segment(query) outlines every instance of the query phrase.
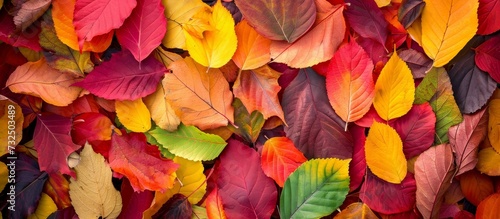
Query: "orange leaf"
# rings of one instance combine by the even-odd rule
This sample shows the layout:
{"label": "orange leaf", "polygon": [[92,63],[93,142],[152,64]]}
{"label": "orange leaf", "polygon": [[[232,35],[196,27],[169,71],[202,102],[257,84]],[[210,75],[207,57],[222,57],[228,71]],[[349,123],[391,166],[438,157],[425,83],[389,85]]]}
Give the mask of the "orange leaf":
{"label": "orange leaf", "polygon": [[48,66],[48,65],[45,59],[41,59],[36,62],[28,62],[17,68],[10,76],[6,83],[6,87],[9,87],[10,90],[15,93],[22,93],[42,98],[46,102],[58,106],[66,106],[73,102],[80,94],[82,88],[70,86],[78,80],[73,75],[61,72]]}
{"label": "orange leaf", "polygon": [[376,176],[390,183],[399,184],[406,177],[407,171],[407,162],[404,154],[402,142],[397,132],[391,127],[385,124],[377,122],[374,122],[366,139],[365,146],[365,153],[367,165]]}
{"label": "orange leaf", "polygon": [[197,126],[201,129],[211,129],[227,125],[228,122],[233,123],[234,117],[234,110],[232,106],[232,94],[229,89],[229,85],[220,70],[216,69],[209,69],[197,63],[192,58],[188,57],[187,58],[173,62],[170,66],[172,73],[166,75],[162,82],[167,94],[166,97],[175,111],[185,125],[193,125]]}
{"label": "orange leaf", "polygon": [[281,107],[278,97],[278,93],[281,88],[278,83],[278,80],[280,73],[272,69],[267,65],[257,69],[248,71],[242,71],[233,85],[234,95],[242,101],[249,113],[253,112],[255,110],[260,111],[266,119],[272,116],[277,116],[284,121],[284,113]]}
{"label": "orange leaf", "polygon": [[294,145],[293,141],[286,137],[273,137],[265,142],[262,150],[261,161],[262,168],[265,174],[275,180],[277,184],[282,188],[285,182],[285,181],[292,172],[303,163],[307,161],[307,159]]}
{"label": "orange leaf", "polygon": [[349,44],[342,46],[335,54],[330,63],[326,77],[326,85],[329,101],[335,111],[346,123],[346,129],[348,122],[352,122],[361,118],[368,112],[373,101],[374,94],[374,83],[372,73],[374,66],[368,54],[353,39]]}
{"label": "orange leaf", "polygon": [[491,195],[481,202],[477,208],[476,213],[476,218],[487,219],[497,219],[500,214],[500,208],[497,206],[500,206],[500,193],[496,193],[492,195]]}
{"label": "orange leaf", "polygon": [[220,195],[218,193],[218,189],[216,188],[212,190],[212,191],[207,197],[205,201],[208,218],[213,219],[226,219],[225,211],[224,210]]}
{"label": "orange leaf", "polygon": [[285,41],[273,41],[271,44],[271,56],[274,62],[286,63],[288,66],[296,68],[303,68],[312,66],[321,62],[327,61],[333,57],[334,53],[343,40],[346,27],[343,15],[343,10],[344,6],[340,4],[334,6],[325,0],[315,0],[316,8],[317,10],[315,22],[308,32],[292,44]]}
{"label": "orange leaf", "polygon": [[351,204],[344,209],[338,214],[333,218],[336,219],[345,219],[343,218],[349,219],[353,218],[366,219],[376,219],[378,218],[370,208],[365,204],[360,202],[356,202]]}
{"label": "orange leaf", "polygon": [[237,49],[232,59],[235,63],[240,69],[245,70],[254,69],[260,67],[270,61],[270,50],[271,40],[264,37],[259,34],[248,24],[247,20],[243,20],[236,25],[235,29],[237,37],[238,43]]}
{"label": "orange leaf", "polygon": [[460,186],[463,194],[467,200],[471,202],[475,206],[479,206],[480,202],[490,195],[494,193],[494,187],[492,179],[488,175],[482,174],[475,169],[469,171],[464,173],[460,177]]}

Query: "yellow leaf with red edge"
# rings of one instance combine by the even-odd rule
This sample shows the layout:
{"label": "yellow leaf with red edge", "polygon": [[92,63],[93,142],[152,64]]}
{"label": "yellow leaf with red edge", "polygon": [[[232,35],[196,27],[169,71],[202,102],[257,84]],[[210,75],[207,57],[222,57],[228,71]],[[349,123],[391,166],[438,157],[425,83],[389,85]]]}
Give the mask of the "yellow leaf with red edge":
{"label": "yellow leaf with red edge", "polygon": [[161,83],[157,87],[155,92],[143,98],[145,104],[151,114],[152,119],[158,127],[168,131],[175,131],[180,123],[180,119],[176,114],[169,102],[165,98],[167,94]]}
{"label": "yellow leaf with red edge", "polygon": [[[76,0],[52,0],[52,16],[54,21],[54,25],[58,38],[65,44],[74,50],[79,50],[78,39],[73,22],[74,15],[74,11]],[[112,38],[113,40],[114,31],[110,31],[112,32],[106,34],[97,36],[93,38],[90,42],[84,42],[82,51],[103,52],[111,45]]]}
{"label": "yellow leaf with red edge", "polygon": [[16,69],[10,76],[6,83],[6,87],[9,87],[10,90],[15,93],[21,93],[42,98],[46,102],[56,106],[66,106],[73,102],[80,94],[83,88],[76,87],[71,85],[79,80],[79,79],[74,76],[67,73],[63,73],[50,67],[47,63],[45,59],[41,59],[36,62],[28,62],[16,68]]}
{"label": "yellow leaf with red edge", "polygon": [[415,96],[415,88],[413,76],[407,64],[394,52],[390,59],[383,68],[375,84],[375,95],[373,104],[379,116],[387,121],[404,115],[412,108]]}
{"label": "yellow leaf with red edge", "polygon": [[208,217],[208,218],[213,219],[225,219],[227,218],[224,210],[222,201],[217,188],[216,188],[212,190],[212,191],[207,197],[205,201],[206,209]]}
{"label": "yellow leaf with red edge", "polygon": [[237,44],[237,39],[234,27],[234,21],[230,12],[224,7],[220,1],[218,1],[213,7],[210,21],[210,25],[215,29],[211,30],[207,30],[203,32],[203,38],[199,38],[196,36],[191,35],[189,31],[184,30],[184,35],[186,39],[186,46],[192,58],[201,65],[211,68],[219,68],[226,64],[232,57],[236,50]]}
{"label": "yellow leaf with red edge", "polygon": [[56,205],[51,197],[45,193],[42,193],[37,207],[34,213],[29,216],[28,219],[37,219],[46,218],[53,213],[58,210]]}
{"label": "yellow leaf with red edge", "polygon": [[481,172],[490,176],[500,176],[500,154],[495,151],[492,147],[487,147],[489,148],[482,149],[478,154],[478,163],[476,164],[476,168]]}
{"label": "yellow leaf with red edge", "polygon": [[292,43],[289,43],[285,41],[273,41],[271,44],[271,57],[274,62],[286,63],[289,66],[295,68],[302,68],[309,67],[332,58],[339,45],[343,42],[346,26],[343,14],[344,4],[333,5],[325,0],[315,0],[316,7],[317,11],[316,15],[316,19],[313,25],[306,34]]}
{"label": "yellow leaf with red edge", "polygon": [[128,100],[120,101],[119,100],[115,101],[115,107],[117,116],[120,122],[129,130],[136,132],[145,132],[151,129],[151,118],[150,113],[147,107],[142,100],[141,98],[131,101]]}
{"label": "yellow leaf with red edge", "polygon": [[286,137],[273,137],[265,142],[262,150],[261,161],[262,168],[265,174],[269,177],[275,180],[276,183],[282,188],[284,184],[289,175],[303,163],[307,161],[307,159],[295,146],[292,140]]}
{"label": "yellow leaf with red edge", "polygon": [[243,20],[236,25],[235,29],[237,37],[238,43],[236,51],[232,58],[234,62],[240,69],[244,70],[255,69],[262,66],[270,61],[270,50],[271,40],[262,36],[252,27],[248,24],[247,20]]}
{"label": "yellow leaf with red edge", "polygon": [[434,60],[433,67],[439,67],[443,66],[456,56],[459,52],[476,33],[478,26],[478,16],[477,14],[479,3],[478,1],[463,0],[425,0],[425,6],[421,14],[422,36],[422,46],[427,56]]}
{"label": "yellow leaf with red edge", "polygon": [[367,165],[373,173],[375,175],[381,179],[391,183],[398,184],[406,177],[407,171],[407,161],[403,152],[403,145],[399,135],[392,127],[383,123],[374,122],[369,131],[365,144],[365,153]]}
{"label": "yellow leaf with red edge", "polygon": [[500,153],[500,99],[492,99],[489,104],[488,112],[489,112],[488,133],[488,138],[490,143],[495,150]]}

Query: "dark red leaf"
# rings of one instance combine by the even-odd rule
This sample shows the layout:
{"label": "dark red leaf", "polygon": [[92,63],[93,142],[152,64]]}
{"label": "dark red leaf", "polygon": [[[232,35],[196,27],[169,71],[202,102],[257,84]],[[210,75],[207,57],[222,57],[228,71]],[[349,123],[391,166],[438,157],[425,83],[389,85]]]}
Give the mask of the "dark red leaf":
{"label": "dark red leaf", "polygon": [[313,158],[320,158],[335,157],[343,159],[352,157],[353,147],[353,139],[351,133],[344,131],[345,123],[335,113],[328,100],[325,85],[325,78],[316,74],[311,68],[300,70],[298,75],[285,90],[283,96],[282,104],[285,114],[285,119],[288,125],[285,128],[286,135],[293,141],[295,145],[308,159]]}
{"label": "dark red leaf", "polygon": [[413,78],[423,78],[426,74],[432,67],[433,61],[430,59],[423,53],[413,49],[404,49],[406,50],[401,50],[397,52],[399,57],[404,61],[406,62],[409,68],[410,68],[413,75]]}
{"label": "dark red leaf", "polygon": [[500,0],[479,0],[478,17],[479,24],[477,34],[488,35],[500,30],[500,13],[498,13],[500,10]]}
{"label": "dark red leaf", "polygon": [[98,140],[103,141],[111,139],[112,129],[113,124],[109,118],[99,113],[92,113],[85,113],[75,116],[73,120],[73,129],[71,132],[72,137],[77,144],[82,145],[87,141],[92,142]]}
{"label": "dark red leaf", "polygon": [[[500,42],[500,36],[496,36],[483,43],[475,49],[476,53],[475,60],[478,67],[482,70],[488,73],[496,82],[500,83],[500,46],[499,48]],[[500,1],[497,2],[500,8]],[[500,15],[499,18],[500,20]]]}
{"label": "dark red leaf", "polygon": [[[365,38],[373,39],[381,45],[384,46],[387,39],[388,32],[387,29],[388,24],[384,17],[382,12],[375,2],[370,0],[369,1],[363,0],[346,0],[345,2],[349,4],[347,8],[344,12],[347,20],[353,29],[360,35]],[[365,47],[365,51],[370,52]]]}
{"label": "dark red leaf", "polygon": [[398,19],[403,26],[407,29],[408,29],[411,24],[419,17],[426,3],[422,0],[403,0],[398,12]]}
{"label": "dark red leaf", "polygon": [[465,210],[462,210],[460,211],[456,214],[454,215],[453,219],[473,219],[476,217],[473,214]]}
{"label": "dark red leaf", "polygon": [[43,111],[45,111],[60,115],[66,117],[71,117],[78,114],[91,112],[98,113],[100,108],[95,99],[93,95],[86,95],[81,97],[80,97],[75,100],[69,105],[64,107],[60,107],[45,103],[43,105]]}
{"label": "dark red leaf", "polygon": [[[389,55],[388,57],[388,52],[384,45],[385,44],[381,44],[375,40],[370,38],[366,38],[360,37],[356,39],[356,42],[365,50],[367,54],[369,54],[374,64],[380,63],[384,64],[387,62]],[[376,78],[374,78],[374,81],[376,81]]]}
{"label": "dark red leaf", "polygon": [[273,180],[265,175],[260,164],[260,157],[258,153],[242,143],[236,140],[230,139],[226,147],[220,157],[220,164],[218,168],[218,172],[217,185],[219,193],[227,218],[270,218],[276,205],[277,197],[277,190]]}
{"label": "dark red leaf", "polygon": [[120,219],[135,218],[142,218],[144,211],[149,208],[154,198],[154,193],[151,191],[135,192],[127,179],[122,182],[121,190],[121,194],[123,202],[121,214],[117,217]]}
{"label": "dark red leaf", "polygon": [[15,25],[13,21],[13,17],[9,15],[6,11],[2,10],[0,14],[0,41],[1,41],[16,47],[25,47],[37,51],[41,51],[42,49],[39,43],[39,34],[41,30],[40,26],[31,26],[25,31],[20,32],[16,30]]}
{"label": "dark red leaf", "polygon": [[356,125],[367,128],[372,126],[370,125],[372,125],[374,121],[384,123],[386,123],[386,121],[380,117],[373,106],[373,104],[370,108],[370,110],[360,119],[356,121],[355,122]]}
{"label": "dark red leaf", "polygon": [[356,125],[352,125],[349,129],[353,136],[354,145],[353,146],[353,156],[351,161],[349,165],[350,185],[350,190],[351,192],[357,189],[361,184],[364,178],[366,171],[367,164],[366,163],[364,148],[366,137],[365,132],[365,128]]}
{"label": "dark red leaf", "polygon": [[160,209],[160,210],[151,217],[154,219],[168,219],[172,218],[181,219],[190,219],[193,212],[192,209],[191,205],[188,200],[187,197],[181,194],[176,194],[170,198]]}
{"label": "dark red leaf", "polygon": [[72,206],[59,210],[55,212],[50,215],[49,215],[48,219],[79,219],[79,218],[76,213],[73,207]]}

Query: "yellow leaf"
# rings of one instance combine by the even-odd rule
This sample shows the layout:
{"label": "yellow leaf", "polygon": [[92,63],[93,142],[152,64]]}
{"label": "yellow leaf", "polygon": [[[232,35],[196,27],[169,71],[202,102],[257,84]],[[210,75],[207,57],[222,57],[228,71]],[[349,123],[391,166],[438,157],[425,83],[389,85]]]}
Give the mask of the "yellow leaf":
{"label": "yellow leaf", "polygon": [[180,123],[180,119],[176,114],[169,102],[165,99],[166,93],[161,83],[160,82],[155,92],[143,98],[144,103],[148,109],[151,114],[151,118],[156,124],[159,128],[169,131],[175,131]]}
{"label": "yellow leaf", "polygon": [[236,51],[232,59],[237,66],[242,70],[246,70],[255,69],[262,66],[270,61],[270,50],[271,40],[267,39],[256,32],[254,28],[250,26],[246,20],[243,20],[236,25],[235,29],[237,37],[238,43]]}
{"label": "yellow leaf", "polygon": [[24,117],[22,112],[22,108],[16,103],[4,96],[0,94],[0,124],[3,124],[3,128],[0,129],[0,139],[3,139],[0,143],[0,156],[7,154],[10,150],[13,151],[15,146],[18,145],[22,138],[23,127]]}
{"label": "yellow leaf", "polygon": [[155,54],[155,58],[159,61],[163,63],[165,67],[168,67],[172,63],[177,60],[184,59],[179,55],[165,50],[161,47],[158,47],[156,50]]}
{"label": "yellow leaf", "polygon": [[422,45],[422,26],[421,17],[419,17],[413,22],[407,30],[407,31],[410,35],[411,38],[420,45]]}
{"label": "yellow leaf", "polygon": [[0,190],[3,190],[7,184],[8,182],[8,173],[9,171],[6,164],[2,162],[0,162]]}
{"label": "yellow leaf", "polygon": [[385,124],[381,123],[375,121],[371,127],[365,143],[365,153],[367,165],[376,176],[390,183],[399,184],[406,177],[407,171],[407,162],[403,150],[403,145],[399,135],[393,128]]}
{"label": "yellow leaf", "polygon": [[413,77],[410,70],[404,61],[394,52],[389,60],[382,70],[375,85],[375,95],[373,104],[379,116],[388,121],[388,120],[400,117],[406,114],[411,108],[414,101],[415,90]]}
{"label": "yellow leaf", "polygon": [[498,152],[500,152],[500,99],[492,99],[489,104],[489,110],[488,108],[489,113],[488,132],[488,137],[489,141],[493,148],[494,149]]}
{"label": "yellow leaf", "polygon": [[121,101],[115,101],[115,107],[118,119],[127,129],[136,132],[145,132],[151,129],[151,118],[150,113],[147,107],[140,98],[132,101],[127,100]]}
{"label": "yellow leaf", "polygon": [[230,12],[224,7],[219,0],[213,7],[211,18],[211,26],[215,29],[211,31],[205,31],[203,34],[204,38],[200,38],[190,35],[189,31],[183,31],[186,39],[186,46],[192,58],[201,65],[211,68],[219,68],[226,64],[232,57],[236,50],[237,44],[237,39],[234,27],[234,21]]}
{"label": "yellow leaf", "polygon": [[81,159],[79,165],[74,168],[77,176],[76,180],[72,178],[70,180],[70,189],[69,194],[72,201],[71,202],[79,218],[117,218],[121,211],[122,207],[122,201],[120,193],[114,187],[112,181],[112,171],[102,155],[95,153],[90,145],[86,144],[80,154]]}
{"label": "yellow leaf", "polygon": [[381,8],[385,6],[390,5],[388,4],[392,1],[390,0],[375,0],[376,3],[379,8]]}
{"label": "yellow leaf", "polygon": [[356,202],[351,204],[344,209],[338,214],[333,218],[335,219],[378,219],[378,218],[372,210],[365,204],[361,202]]}
{"label": "yellow leaf", "polygon": [[199,38],[203,38],[203,33],[206,31],[210,30],[214,30],[215,29],[211,26],[212,14],[211,16],[212,12],[211,9],[207,7],[203,7],[190,19],[182,26],[184,30],[186,30],[191,36]]}
{"label": "yellow leaf", "polygon": [[495,151],[492,147],[487,147],[489,148],[482,149],[478,154],[478,163],[476,164],[476,168],[481,172],[490,176],[500,176],[500,154]]}
{"label": "yellow leaf", "polygon": [[425,52],[434,62],[433,66],[440,67],[448,63],[466,44],[476,33],[478,26],[478,17],[477,13],[479,4],[477,0],[425,0],[426,4],[422,12],[422,46]]}
{"label": "yellow leaf", "polygon": [[37,52],[28,48],[22,47],[17,47],[23,56],[30,62],[35,62],[39,60],[43,57],[43,53],[41,52]]}
{"label": "yellow leaf", "polygon": [[45,193],[42,193],[36,211],[27,218],[30,219],[44,219],[48,218],[48,216],[56,211],[57,211],[57,207],[55,203],[51,197]]}
{"label": "yellow leaf", "polygon": [[183,32],[183,27],[197,12],[203,8],[209,8],[209,6],[204,3],[200,0],[162,0],[162,3],[165,7],[165,16],[168,22],[166,34],[163,40],[162,39],[162,44],[168,48],[175,48],[186,49],[185,44],[185,38]]}

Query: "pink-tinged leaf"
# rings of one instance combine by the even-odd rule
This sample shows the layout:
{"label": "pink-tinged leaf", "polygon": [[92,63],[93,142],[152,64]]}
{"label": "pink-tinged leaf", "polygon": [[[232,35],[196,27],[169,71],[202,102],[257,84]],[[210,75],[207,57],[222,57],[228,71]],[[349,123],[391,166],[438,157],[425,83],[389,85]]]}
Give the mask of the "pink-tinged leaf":
{"label": "pink-tinged leaf", "polygon": [[500,0],[479,0],[478,15],[479,24],[477,34],[488,35],[500,30],[500,13],[498,13],[500,10]]}
{"label": "pink-tinged leaf", "polygon": [[398,56],[404,61],[405,61],[408,66],[411,70],[414,79],[415,78],[423,78],[426,74],[432,67],[433,61],[430,59],[423,53],[413,49],[406,49],[397,52]]}
{"label": "pink-tinged leaf", "polygon": [[417,199],[416,206],[424,218],[437,218],[439,215],[440,209],[444,199],[444,195],[449,186],[451,185],[453,173],[455,168],[451,146],[448,144],[443,144],[429,148],[419,156],[415,164],[415,177],[417,186],[416,199]]}
{"label": "pink-tinged leaf", "polygon": [[353,136],[354,145],[353,146],[353,156],[349,166],[350,186],[350,190],[351,192],[357,189],[361,184],[364,178],[366,171],[367,164],[366,163],[364,146],[366,141],[365,128],[356,125],[352,125],[349,129]]}
{"label": "pink-tinged leaf", "polygon": [[128,180],[123,180],[121,188],[121,193],[123,204],[122,211],[118,217],[119,219],[136,218],[142,218],[143,212],[149,208],[154,197],[154,192],[150,191],[134,192],[133,188]]}
{"label": "pink-tinged leaf", "polygon": [[374,83],[372,73],[374,66],[367,53],[355,41],[351,41],[350,43],[340,47],[331,60],[326,77],[326,85],[329,101],[336,113],[346,123],[355,121],[363,117],[369,110],[375,94],[374,89]]}
{"label": "pink-tinged leaf", "polygon": [[[500,83],[500,46],[499,48],[500,42],[500,36],[495,36],[488,40],[483,43],[475,49],[476,53],[475,60],[478,67],[482,70],[486,72],[498,83]],[[500,1],[497,1],[497,6],[498,4],[500,8]],[[494,13],[499,16],[500,20],[500,13]]]}
{"label": "pink-tinged leaf", "polygon": [[84,80],[72,85],[85,88],[95,95],[106,99],[127,100],[134,100],[148,95],[154,92],[161,78],[166,71],[166,67],[152,56],[149,57],[140,63],[136,61],[132,54],[126,50],[113,55],[110,61],[104,63],[94,69],[90,74],[86,76]]}
{"label": "pink-tinged leaf", "polygon": [[488,118],[488,114],[486,108],[472,114],[463,116],[463,121],[459,124],[450,128],[448,132],[450,143],[455,154],[455,163],[457,167],[455,175],[459,175],[470,170],[474,169],[478,161],[478,150],[479,144],[483,141],[487,134]]}
{"label": "pink-tinged leaf", "polygon": [[51,4],[51,0],[29,0],[23,2],[19,9],[15,11],[14,22],[18,30],[24,31],[39,18],[41,17],[50,6]]}
{"label": "pink-tinged leaf", "polygon": [[381,45],[385,45],[387,38],[387,28],[388,24],[384,17],[383,13],[374,1],[358,0],[346,0],[345,2],[350,4],[345,11],[345,15],[351,27],[360,35],[365,38],[373,39]]}
{"label": "pink-tinged leaf", "polygon": [[78,37],[79,46],[81,50],[85,41],[91,41],[96,36],[105,34],[111,31],[111,30],[119,28],[124,22],[127,17],[129,17],[132,11],[136,6],[136,0],[77,0],[75,6],[73,23]]}
{"label": "pink-tinged leaf", "polygon": [[406,158],[408,159],[415,156],[420,154],[428,149],[434,142],[435,130],[436,117],[429,103],[425,102],[424,104],[418,105],[414,105],[408,113],[402,117],[390,122],[390,125],[397,131],[400,136],[403,143],[403,150]]}
{"label": "pink-tinged leaf", "polygon": [[35,26],[31,26],[28,31],[20,32],[16,31],[16,27],[13,20],[13,17],[7,13],[2,11],[0,14],[0,41],[4,42],[11,45],[15,47],[25,47],[33,50],[38,52],[42,50],[42,49],[39,43],[39,34],[41,30],[40,26],[36,27]]}
{"label": "pink-tinged leaf", "polygon": [[156,146],[151,146],[147,144],[145,135],[142,133],[131,133],[127,134],[124,130],[121,136],[115,133],[112,136],[112,143],[109,155],[109,165],[114,171],[127,177],[135,192],[147,190],[156,191],[164,191],[173,187],[175,176],[174,174],[178,167],[172,160],[166,159],[161,157],[160,152]]}
{"label": "pink-tinged leaf", "polygon": [[369,110],[363,117],[356,121],[355,122],[356,125],[367,128],[371,127],[371,126],[375,120],[377,122],[385,123],[386,121],[380,117],[373,106],[374,105],[372,105]]}
{"label": "pink-tinged leaf", "polygon": [[370,171],[368,171],[366,179],[361,188],[360,193],[360,199],[373,210],[385,214],[391,214],[402,213],[411,210],[415,204],[415,199],[416,185],[414,176],[409,172],[400,184],[393,184],[385,181],[377,177]]}
{"label": "pink-tinged leaf", "polygon": [[34,133],[34,144],[39,156],[40,169],[50,174],[59,172],[76,178],[76,174],[70,170],[67,164],[67,159],[70,154],[80,148],[80,146],[73,143],[70,134],[72,124],[70,118],[63,117],[58,115],[43,114],[37,117],[37,121]]}
{"label": "pink-tinged leaf", "polygon": [[220,164],[218,168],[218,172],[217,185],[219,193],[223,206],[227,218],[270,218],[276,205],[277,197],[277,189],[272,179],[267,177],[261,168],[259,154],[251,148],[236,140],[231,139],[220,157]]}
{"label": "pink-tinged leaf", "polygon": [[453,203],[455,204],[443,204],[440,210],[439,217],[440,218],[453,218],[459,211],[460,213],[460,208],[457,203]]}
{"label": "pink-tinged leaf", "polygon": [[329,103],[326,92],[325,81],[324,77],[320,76],[311,69],[302,69],[297,76],[284,91],[282,103],[285,114],[285,119],[288,124],[285,128],[286,135],[293,141],[295,145],[308,159],[315,158],[325,158],[334,157],[342,159],[352,158],[353,144],[353,139],[351,133],[344,131],[345,124],[340,117],[337,116]]}
{"label": "pink-tinged leaf", "polygon": [[116,32],[117,37],[122,47],[128,49],[134,56],[136,60],[140,62],[148,57],[153,50],[160,45],[163,38],[166,32],[167,21],[164,15],[164,8],[160,0],[137,0],[137,5],[130,16],[126,19],[124,23]]}
{"label": "pink-tinged leaf", "polygon": [[266,141],[264,145],[262,150],[261,161],[262,168],[265,174],[275,180],[276,183],[282,188],[285,182],[285,181],[291,173],[297,169],[301,164],[307,161],[303,154],[297,149],[295,147],[293,143],[289,138],[283,137],[273,137]]}

